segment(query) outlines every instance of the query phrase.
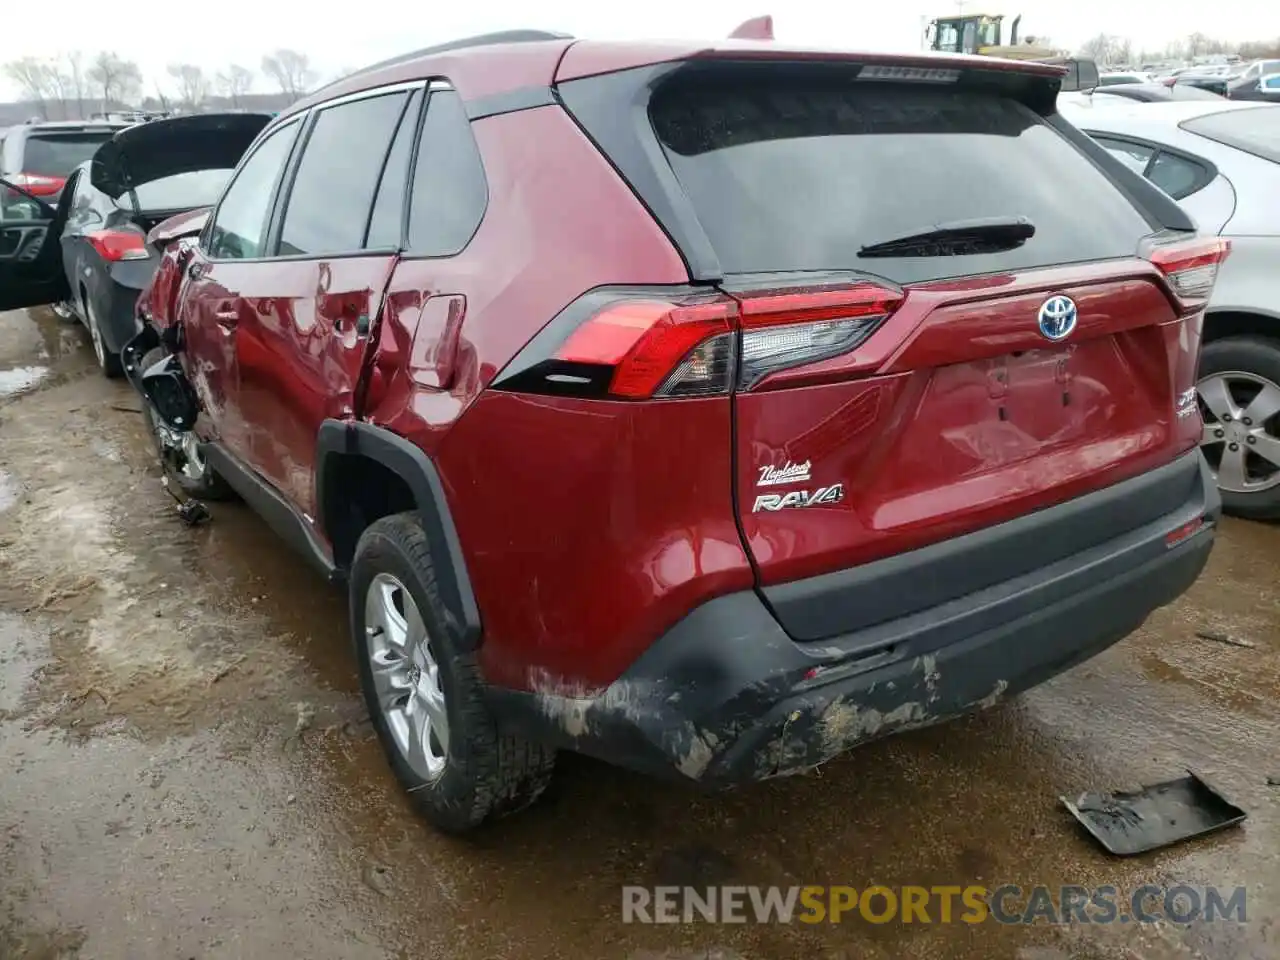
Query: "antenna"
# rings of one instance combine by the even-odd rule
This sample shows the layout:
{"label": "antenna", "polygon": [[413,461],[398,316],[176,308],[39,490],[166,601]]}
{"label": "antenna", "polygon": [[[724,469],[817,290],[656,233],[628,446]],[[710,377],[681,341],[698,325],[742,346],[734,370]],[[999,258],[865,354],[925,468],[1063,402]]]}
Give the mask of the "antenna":
{"label": "antenna", "polygon": [[774,38],[772,15],[763,15],[743,22],[728,37],[732,39],[773,40]]}

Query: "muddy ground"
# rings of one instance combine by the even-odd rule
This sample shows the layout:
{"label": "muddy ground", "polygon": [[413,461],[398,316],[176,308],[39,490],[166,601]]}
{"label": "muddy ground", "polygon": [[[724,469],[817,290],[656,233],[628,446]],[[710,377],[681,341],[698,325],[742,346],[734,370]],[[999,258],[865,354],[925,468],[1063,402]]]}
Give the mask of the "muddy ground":
{"label": "muddy ground", "polygon": [[[657,783],[578,758],[563,761],[549,796],[534,809],[465,841],[441,838],[414,817],[388,772],[358,699],[341,597],[324,585],[241,505],[217,506],[213,523],[195,530],[180,525],[158,480],[130,390],[97,374],[80,328],[36,311],[0,314],[0,958],[133,960],[197,958],[796,958],[1273,958],[1280,955],[1280,787],[1267,782],[1280,776],[1280,528],[1228,521],[1207,572],[1191,594],[1110,652],[1028,695],[966,720],[868,746],[809,775],[715,796]],[[1146,881],[1248,887],[1247,923],[1013,927],[910,924],[637,926],[619,922],[623,884],[1113,884],[1129,890]],[[1119,787],[1176,776],[1187,766],[1206,774],[1250,815],[1245,826],[1130,861],[1110,858],[1082,835],[1056,798],[1086,787]],[[1202,627],[1246,639],[1251,648],[1196,638]]]}

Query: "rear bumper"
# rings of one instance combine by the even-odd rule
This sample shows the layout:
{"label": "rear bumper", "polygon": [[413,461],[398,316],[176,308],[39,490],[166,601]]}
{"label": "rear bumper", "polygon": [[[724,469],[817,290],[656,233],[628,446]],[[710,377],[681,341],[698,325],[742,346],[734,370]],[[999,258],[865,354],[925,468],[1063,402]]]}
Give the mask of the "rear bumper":
{"label": "rear bumper", "polygon": [[[490,701],[500,724],[514,732],[645,772],[719,785],[802,772],[862,742],[960,715],[1036,685],[1107,648],[1141,625],[1151,611],[1174,600],[1194,582],[1208,560],[1221,507],[1216,488],[1197,450],[1162,470],[1168,477],[1187,477],[1184,500],[1165,515],[1020,577],[950,601],[819,642],[796,642],[785,632],[754,591],[728,595],[699,606],[664,634],[627,672],[602,693],[585,698],[554,682],[537,684],[533,693],[491,688]],[[1120,487],[1142,490],[1148,475],[1050,509],[1059,511],[1096,509],[1093,498],[1114,497]],[[919,550],[921,581],[934,575],[929,552]],[[883,560],[898,569],[913,554]]]}

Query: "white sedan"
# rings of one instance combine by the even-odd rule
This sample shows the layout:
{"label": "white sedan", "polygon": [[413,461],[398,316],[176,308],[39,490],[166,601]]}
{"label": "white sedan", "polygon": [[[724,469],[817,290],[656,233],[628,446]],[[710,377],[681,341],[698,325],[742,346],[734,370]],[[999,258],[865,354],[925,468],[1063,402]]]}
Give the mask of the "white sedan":
{"label": "white sedan", "polygon": [[1202,231],[1231,239],[1233,250],[1221,268],[1206,319],[1200,367],[1199,393],[1205,424],[1202,447],[1215,472],[1227,512],[1258,519],[1280,518],[1280,105],[1220,100],[1117,104],[1101,109],[1064,97],[1059,100],[1060,113],[1134,171],[1150,180],[1182,205]]}

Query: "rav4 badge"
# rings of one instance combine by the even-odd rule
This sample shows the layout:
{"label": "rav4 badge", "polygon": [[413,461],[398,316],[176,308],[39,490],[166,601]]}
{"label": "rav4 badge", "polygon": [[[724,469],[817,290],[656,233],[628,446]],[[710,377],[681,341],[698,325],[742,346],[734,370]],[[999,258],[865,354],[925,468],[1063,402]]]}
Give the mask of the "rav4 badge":
{"label": "rav4 badge", "polygon": [[806,508],[837,503],[843,499],[843,483],[836,483],[813,491],[803,490],[791,491],[784,494],[766,494],[757,496],[752,512],[768,511],[773,512],[791,508]]}

